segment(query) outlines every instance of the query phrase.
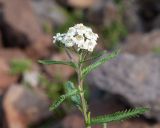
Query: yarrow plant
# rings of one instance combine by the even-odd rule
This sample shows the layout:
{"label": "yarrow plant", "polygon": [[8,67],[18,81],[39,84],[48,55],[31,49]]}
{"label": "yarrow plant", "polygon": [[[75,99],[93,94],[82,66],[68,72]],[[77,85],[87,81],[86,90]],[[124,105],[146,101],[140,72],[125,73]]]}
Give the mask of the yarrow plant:
{"label": "yarrow plant", "polygon": [[[84,121],[86,128],[91,128],[92,125],[96,125],[99,124],[103,125],[104,128],[107,128],[107,124],[111,122],[121,121],[129,118],[138,116],[138,115],[142,114],[148,110],[148,108],[137,108],[123,111],[114,113],[112,114],[99,116],[92,118],[91,117],[91,113],[88,107],[87,101],[85,97],[86,92],[83,84],[84,80],[88,73],[89,73],[93,70],[111,59],[115,58],[118,54],[119,51],[115,51],[107,55],[105,51],[100,52],[93,56],[92,53],[94,49],[97,44],[98,35],[92,31],[92,29],[82,24],[78,24],[70,28],[67,32],[62,34],[58,33],[53,38],[53,43],[60,47],[64,48],[69,58],[69,60],[68,61],[46,60],[40,60],[39,62],[43,64],[61,64],[70,66],[75,69],[75,70],[77,74],[77,80],[78,82],[74,84],[74,83],[70,81],[66,82],[65,86],[66,90],[66,94],[62,95],[50,106],[50,110],[54,110],[55,109],[64,101],[68,98],[72,101],[74,105],[78,108],[84,117]],[[77,54],[78,60],[73,59],[73,54]],[[99,60],[92,64],[88,64],[89,61],[95,60]]]}

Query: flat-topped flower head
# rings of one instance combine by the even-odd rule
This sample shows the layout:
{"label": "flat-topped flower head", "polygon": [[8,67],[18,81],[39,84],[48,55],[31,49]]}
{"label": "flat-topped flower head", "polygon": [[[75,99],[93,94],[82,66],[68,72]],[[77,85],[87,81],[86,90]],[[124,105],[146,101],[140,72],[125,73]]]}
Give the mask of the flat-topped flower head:
{"label": "flat-topped flower head", "polygon": [[95,46],[96,46],[97,42],[98,35],[95,33],[93,33],[92,29],[82,24],[77,24],[74,26],[69,28],[67,32],[62,34],[58,33],[53,37],[54,39],[53,43],[60,42],[66,47],[71,47],[75,46],[76,47],[78,51],[82,49],[86,50],[90,52],[92,52],[93,51]]}

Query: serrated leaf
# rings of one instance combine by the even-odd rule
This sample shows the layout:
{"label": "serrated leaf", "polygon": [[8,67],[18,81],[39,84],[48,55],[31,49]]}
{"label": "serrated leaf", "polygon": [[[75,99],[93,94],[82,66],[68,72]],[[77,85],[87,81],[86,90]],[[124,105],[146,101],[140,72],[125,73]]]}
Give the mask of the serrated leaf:
{"label": "serrated leaf", "polygon": [[108,123],[114,122],[121,121],[131,118],[138,116],[144,113],[150,109],[146,108],[137,108],[135,109],[131,109],[124,111],[117,112],[112,114],[101,116],[95,117],[97,118],[92,118],[89,125],[94,125]]}
{"label": "serrated leaf", "polygon": [[100,59],[96,62],[90,65],[82,70],[82,74],[83,78],[90,72],[95,69],[99,66],[110,60],[114,58],[118,55],[119,51],[114,51],[114,52],[108,55],[107,56]]}
{"label": "serrated leaf", "polygon": [[62,102],[63,104],[63,102],[66,98],[70,97],[79,93],[80,92],[76,89],[74,90],[73,90],[64,95],[62,95],[51,105],[49,109],[51,110],[49,111],[56,109]]}
{"label": "serrated leaf", "polygon": [[108,53],[105,51],[101,51],[103,52],[100,52],[95,55],[93,55],[93,57],[87,59],[79,63],[84,63],[85,62],[94,60],[102,56],[102,55]]}
{"label": "serrated leaf", "polygon": [[51,105],[49,109],[50,111],[55,109],[66,99],[65,95],[60,96],[52,105]]}
{"label": "serrated leaf", "polygon": [[71,66],[71,67],[76,68],[77,66],[74,62],[70,61],[63,61],[49,60],[39,60],[38,62],[42,64],[49,65],[55,64],[59,64]]}
{"label": "serrated leaf", "polygon": [[[76,106],[80,107],[81,104],[80,95],[76,94],[76,95],[71,96],[71,100]],[[74,85],[71,81],[68,81],[65,85],[65,86],[67,93],[69,93],[76,89]]]}

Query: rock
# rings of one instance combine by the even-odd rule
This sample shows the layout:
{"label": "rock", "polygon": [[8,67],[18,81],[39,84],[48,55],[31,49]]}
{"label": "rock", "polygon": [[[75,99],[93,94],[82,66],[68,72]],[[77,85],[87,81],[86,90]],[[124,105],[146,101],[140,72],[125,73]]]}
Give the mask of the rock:
{"label": "rock", "polygon": [[105,26],[109,26],[112,25],[113,22],[118,20],[119,18],[119,14],[117,5],[112,1],[109,1],[105,3],[103,11],[104,17],[103,22]]}
{"label": "rock", "polygon": [[26,54],[30,57],[28,58],[31,58],[37,61],[40,57],[41,58],[49,56],[52,51],[54,48],[51,47],[53,47],[52,44],[53,46],[52,41],[53,43],[52,38],[51,36],[45,36],[44,39],[42,35],[42,39],[40,36],[39,39],[36,43],[34,43],[25,50]]}
{"label": "rock", "polygon": [[19,59],[22,58],[22,59],[26,58],[22,51],[17,49],[7,50],[1,49],[0,52],[0,93],[2,93],[12,84],[16,83],[18,81],[19,77],[19,75],[15,75],[11,74],[11,71],[10,62],[15,59]]}
{"label": "rock", "polygon": [[[150,124],[145,121],[136,119],[134,120],[129,120],[118,123],[113,123],[108,125],[109,128],[152,128],[150,127],[158,128],[160,125],[160,124],[155,124],[152,126],[148,125]],[[85,128],[84,125],[83,118],[80,116],[76,114],[70,114],[72,115],[67,115],[69,116],[65,117],[60,126],[56,127],[57,128]],[[96,126],[92,126],[92,128],[102,128],[102,126],[98,125],[94,125]]]}
{"label": "rock", "polygon": [[[134,121],[124,121],[121,123],[110,124],[109,127],[112,128],[151,128],[152,126],[149,125],[149,124],[143,121],[136,120]],[[158,125],[154,125],[153,127],[155,127]]]}
{"label": "rock", "polygon": [[86,0],[88,1],[84,0],[79,1],[71,0],[67,0],[68,4],[74,7],[79,8],[87,8],[91,6],[93,4],[94,0]]}
{"label": "rock", "polygon": [[32,5],[36,13],[37,13],[42,24],[45,28],[45,25],[50,24],[51,28],[50,32],[51,31],[54,31],[52,30],[53,25],[58,25],[58,26],[62,25],[66,22],[67,18],[65,12],[62,7],[59,6],[55,1],[51,0],[42,0],[36,1],[38,0],[32,0]]}
{"label": "rock", "polygon": [[144,34],[140,33],[137,33],[129,35],[125,42],[125,43],[122,47],[122,48],[124,52],[128,52],[136,54],[141,54],[152,53],[156,52],[157,49],[160,48],[160,32],[159,30],[155,30],[155,31],[148,33]]}
{"label": "rock", "polygon": [[31,4],[30,0],[29,1],[17,0],[11,1],[13,0],[0,0],[1,5],[0,8],[0,31],[2,36],[3,46],[8,47],[16,47],[25,48],[29,47],[30,51],[33,51],[34,49],[34,54],[31,55],[38,55],[40,56],[43,52],[42,53],[42,48],[43,46],[43,51],[48,51],[48,44],[50,44],[51,38],[47,36],[44,34],[36,16],[31,6]]}
{"label": "rock", "polygon": [[77,114],[73,114],[68,116],[62,121],[62,128],[84,128],[84,122],[82,116],[76,115]]}
{"label": "rock", "polygon": [[154,21],[153,24],[154,29],[160,29],[160,14],[159,14]]}
{"label": "rock", "polygon": [[28,85],[32,86],[33,87],[37,87],[39,83],[39,79],[40,73],[38,71],[34,70],[32,71],[28,71],[24,72],[23,77],[23,82],[27,84]]}
{"label": "rock", "polygon": [[51,113],[49,111],[48,106],[49,108],[49,104],[48,100],[45,95],[38,91],[28,89],[21,85],[14,85],[10,87],[6,94],[4,98],[3,105],[6,116],[7,121],[9,128],[27,128],[27,126],[33,123],[36,123],[44,119],[49,117]]}
{"label": "rock", "polygon": [[123,14],[120,15],[120,11],[117,4],[112,0],[106,0],[108,1],[102,0],[96,0],[93,5],[94,6],[91,6],[85,14],[88,21],[98,25],[101,25],[107,27],[111,26],[115,21],[118,21],[122,19]]}
{"label": "rock", "polygon": [[[3,10],[2,8],[3,14],[3,20],[10,29],[9,33],[12,30],[14,30],[15,34],[15,35],[11,35],[11,36],[15,36],[14,38],[16,38],[16,31],[17,32],[18,32],[25,35],[23,36],[27,36],[25,37],[32,42],[36,41],[39,37],[43,35],[41,29],[41,27],[39,25],[35,15],[30,5],[30,1],[15,0],[14,2],[11,0],[0,0],[0,2],[3,6]],[[13,44],[13,40],[9,40],[12,41]],[[14,33],[10,33],[13,34],[14,34]],[[4,34],[3,36],[5,36]]]}
{"label": "rock", "polygon": [[3,121],[4,115],[2,107],[2,103],[3,97],[4,96],[0,95],[0,127],[3,127]]}
{"label": "rock", "polygon": [[99,25],[103,25],[105,23],[103,22],[104,16],[104,10],[103,12],[105,5],[106,7],[106,2],[103,1],[105,0],[96,0],[93,5],[89,8],[87,12],[84,14],[88,21],[95,24]]}
{"label": "rock", "polygon": [[88,81],[90,85],[95,85],[100,88],[115,95],[121,96],[122,97],[130,104],[136,107],[142,106],[145,107],[149,107],[150,111],[145,115],[150,118],[155,118],[160,121],[160,105],[159,107],[160,101],[159,99],[160,91],[159,85],[160,81],[160,56],[152,55],[136,56],[129,54],[124,54],[120,55],[115,59],[105,64],[96,70],[91,73],[88,78]]}
{"label": "rock", "polygon": [[59,0],[61,1],[57,1],[68,6],[81,9],[85,9],[91,7],[96,0],[86,0],[88,1],[84,0],[79,0],[81,1],[77,0]]}
{"label": "rock", "polygon": [[160,4],[159,0],[153,0],[155,1],[151,0],[137,0],[137,4],[138,4],[140,8],[139,7],[139,12],[138,12],[141,18],[143,27],[146,32],[153,31],[151,30],[158,29],[154,27],[158,27],[154,25],[154,23],[157,19],[160,13]]}
{"label": "rock", "polygon": [[[75,73],[73,69],[71,67],[64,65],[44,65],[44,70],[45,68],[46,73],[55,78],[58,80],[63,81],[67,80]],[[68,58],[64,52],[62,53],[58,53],[53,55],[50,59],[53,60],[58,60],[67,61],[68,59]]]}
{"label": "rock", "polygon": [[124,20],[125,18],[124,22],[127,27],[129,32],[142,32],[144,29],[142,23],[141,17],[139,15],[139,11],[140,7],[136,0],[130,0],[132,1],[124,0],[123,3],[124,3],[124,7],[126,11],[124,11]]}
{"label": "rock", "polygon": [[0,35],[0,50],[2,47],[2,41],[1,32]]}

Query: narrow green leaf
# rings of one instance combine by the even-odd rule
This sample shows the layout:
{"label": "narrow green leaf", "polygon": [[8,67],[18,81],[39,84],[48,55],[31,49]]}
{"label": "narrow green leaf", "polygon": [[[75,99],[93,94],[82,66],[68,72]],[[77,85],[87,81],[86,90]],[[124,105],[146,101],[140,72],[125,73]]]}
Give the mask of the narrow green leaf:
{"label": "narrow green leaf", "polygon": [[61,95],[50,107],[49,109],[50,111],[55,109],[66,99],[65,95]]}
{"label": "narrow green leaf", "polygon": [[131,109],[124,111],[117,112],[112,114],[101,116],[95,117],[97,118],[92,118],[90,124],[88,125],[94,125],[107,123],[114,122],[122,121],[124,120],[138,116],[144,113],[150,109],[147,108],[134,108],[136,109]]}
{"label": "narrow green leaf", "polygon": [[38,62],[42,64],[48,65],[55,64],[61,64],[70,66],[74,68],[78,67],[77,66],[74,62],[70,61],[62,61],[48,60],[39,60]]}
{"label": "narrow green leaf", "polygon": [[82,74],[83,78],[90,72],[99,66],[110,60],[114,58],[118,55],[119,51],[114,51],[114,52],[108,55],[107,56],[100,59],[96,62],[90,65],[82,70]]}
{"label": "narrow green leaf", "polygon": [[77,94],[78,92],[79,94],[79,91],[75,89],[76,90],[73,90],[64,95],[61,95],[50,107],[50,111],[55,109],[67,98]]}
{"label": "narrow green leaf", "polygon": [[108,53],[105,51],[103,51],[98,53],[94,55],[93,56],[93,57],[87,59],[79,63],[84,63],[85,62],[94,60],[102,56],[102,55]]}
{"label": "narrow green leaf", "polygon": [[[81,103],[81,102],[79,94],[78,94],[71,96],[71,100],[76,106],[80,107]],[[77,90],[76,89],[74,85],[71,81],[68,81],[65,85],[65,86],[67,93],[69,93],[73,91],[73,90]]]}

